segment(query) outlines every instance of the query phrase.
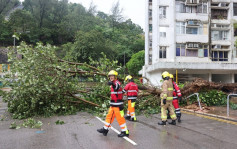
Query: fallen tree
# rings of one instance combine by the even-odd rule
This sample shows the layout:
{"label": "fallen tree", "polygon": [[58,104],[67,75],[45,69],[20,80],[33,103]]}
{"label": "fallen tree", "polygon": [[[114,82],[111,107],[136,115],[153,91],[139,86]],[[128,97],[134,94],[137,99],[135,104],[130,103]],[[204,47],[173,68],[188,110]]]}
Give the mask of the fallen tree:
{"label": "fallen tree", "polygon": [[[85,110],[100,114],[105,115],[109,106],[110,98],[110,87],[106,84],[107,80],[107,71],[114,69],[120,72],[118,74],[123,74],[121,67],[116,63],[118,62],[107,59],[105,55],[98,61],[91,61],[91,64],[71,62],[60,59],[55,55],[55,48],[49,45],[45,46],[39,44],[35,47],[29,46],[23,43],[17,48],[18,54],[24,55],[24,59],[15,59],[15,49],[10,50],[9,55],[9,59],[11,62],[11,73],[10,80],[15,80],[17,77],[17,81],[6,82],[12,89],[12,91],[3,95],[3,100],[8,102],[8,107],[10,112],[13,113],[13,118],[21,119],[37,115],[50,116],[54,114],[71,114],[81,110]],[[149,114],[158,113],[160,109],[159,107],[160,101],[159,96],[162,90],[151,85],[147,86],[139,84],[139,98],[137,102],[137,111],[144,111]],[[187,96],[193,93],[198,92],[204,89],[209,90],[215,89],[227,92],[237,91],[237,84],[225,84],[209,82],[201,79],[196,79],[196,80],[185,85],[181,90],[183,96]],[[88,80],[95,81],[91,86],[89,86],[79,80],[85,76]],[[123,81],[122,76],[119,80]]]}

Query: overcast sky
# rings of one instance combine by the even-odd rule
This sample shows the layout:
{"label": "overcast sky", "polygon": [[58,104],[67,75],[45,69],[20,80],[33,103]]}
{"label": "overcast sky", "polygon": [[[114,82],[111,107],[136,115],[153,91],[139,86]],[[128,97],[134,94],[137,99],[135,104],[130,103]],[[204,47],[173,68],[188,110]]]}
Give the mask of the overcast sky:
{"label": "overcast sky", "polygon": [[[144,28],[145,24],[145,0],[119,0],[120,4],[124,11],[123,12],[124,16],[128,19],[129,18],[131,18],[134,23],[138,24]],[[102,11],[106,13],[110,13],[111,8],[113,4],[117,2],[118,0],[97,0],[93,0],[93,3],[97,6],[97,10]],[[87,8],[88,8],[91,2],[91,0],[68,0],[71,2],[81,3],[81,4]]]}
{"label": "overcast sky", "polygon": [[[139,24],[143,29],[145,25],[145,0],[120,0],[118,1],[120,1],[121,8],[123,8],[123,14],[127,19],[130,18],[134,23]],[[113,4],[117,2],[118,0],[98,0],[93,0],[93,3],[97,6],[97,10],[100,11],[102,11],[106,13],[110,13],[111,8]],[[76,3],[80,3],[87,8],[89,7],[92,0],[68,0],[71,2]],[[25,0],[21,0],[19,1],[23,1]]]}

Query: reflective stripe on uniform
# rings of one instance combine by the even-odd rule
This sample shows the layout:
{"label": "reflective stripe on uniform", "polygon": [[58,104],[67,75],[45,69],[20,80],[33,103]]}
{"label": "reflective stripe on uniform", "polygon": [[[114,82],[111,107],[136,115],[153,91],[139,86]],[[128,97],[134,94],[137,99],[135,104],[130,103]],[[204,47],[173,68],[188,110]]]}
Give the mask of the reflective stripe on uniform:
{"label": "reflective stripe on uniform", "polygon": [[177,117],[176,116],[175,114],[169,116],[172,118],[172,119]]}
{"label": "reflective stripe on uniform", "polygon": [[137,94],[137,91],[135,90],[128,90],[128,92],[136,92]]}
{"label": "reflective stripe on uniform", "polygon": [[126,131],[126,134],[128,130],[126,129],[128,128],[123,128],[125,129],[121,129],[121,131]]}
{"label": "reflective stripe on uniform", "polygon": [[128,99],[137,99],[137,97],[128,97]]}
{"label": "reflective stripe on uniform", "polygon": [[135,102],[132,102],[131,105],[131,107],[135,107]]}
{"label": "reflective stripe on uniform", "polygon": [[123,102],[116,103],[112,102],[110,102],[110,105],[123,105]]}
{"label": "reflective stripe on uniform", "polygon": [[120,111],[121,118],[122,117],[124,117],[124,110]]}
{"label": "reflective stripe on uniform", "polygon": [[167,119],[167,116],[161,116],[161,119]]}
{"label": "reflective stripe on uniform", "polygon": [[107,124],[109,127],[110,123],[106,122],[104,122],[106,126]]}
{"label": "reflective stripe on uniform", "polygon": [[122,94],[122,91],[118,92],[111,92],[111,94]]}
{"label": "reflective stripe on uniform", "polygon": [[173,100],[173,97],[167,97],[167,100]]}
{"label": "reflective stripe on uniform", "polygon": [[173,91],[173,88],[168,88],[169,91]]}
{"label": "reflective stripe on uniform", "polygon": [[121,125],[119,126],[121,127],[125,127],[126,125],[126,123],[125,123]]}
{"label": "reflective stripe on uniform", "polygon": [[174,97],[173,98],[173,99],[177,99],[179,97],[176,96]]}
{"label": "reflective stripe on uniform", "polygon": [[167,97],[167,94],[163,94],[164,97]]}

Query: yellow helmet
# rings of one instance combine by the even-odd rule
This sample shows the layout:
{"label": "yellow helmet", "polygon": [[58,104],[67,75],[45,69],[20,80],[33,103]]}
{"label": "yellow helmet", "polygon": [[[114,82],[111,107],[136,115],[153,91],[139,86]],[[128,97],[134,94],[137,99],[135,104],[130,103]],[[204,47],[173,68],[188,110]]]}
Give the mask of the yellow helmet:
{"label": "yellow helmet", "polygon": [[127,77],[126,75],[125,81],[130,80],[133,78],[131,77],[133,76],[129,75]]}
{"label": "yellow helmet", "polygon": [[170,77],[170,76],[169,72],[166,71],[162,73],[162,78]]}
{"label": "yellow helmet", "polygon": [[118,76],[118,72],[114,71],[116,70],[111,70],[108,74],[108,76],[113,76],[111,75],[115,76]]}
{"label": "yellow helmet", "polygon": [[173,79],[174,79],[174,78],[173,74],[170,74],[170,78]]}

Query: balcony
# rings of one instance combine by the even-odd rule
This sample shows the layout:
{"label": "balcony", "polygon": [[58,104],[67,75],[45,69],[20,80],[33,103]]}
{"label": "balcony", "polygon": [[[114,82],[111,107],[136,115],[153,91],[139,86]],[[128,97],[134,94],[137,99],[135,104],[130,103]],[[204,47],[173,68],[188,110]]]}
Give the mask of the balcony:
{"label": "balcony", "polygon": [[222,3],[212,3],[211,5],[211,9],[213,10],[217,9],[215,10],[225,10],[229,9],[229,3],[224,2]]}
{"label": "balcony", "polygon": [[221,10],[217,9],[212,9],[211,14],[211,19],[223,20],[227,20],[228,18],[228,10],[219,9]]}
{"label": "balcony", "polygon": [[212,0],[212,3],[230,3],[232,1],[230,0]]}
{"label": "balcony", "polygon": [[190,6],[197,6],[199,4],[200,0],[186,0],[185,5]]}
{"label": "balcony", "polygon": [[212,23],[211,26],[211,30],[225,31],[231,30],[230,29],[230,25],[228,24],[218,24]]}

